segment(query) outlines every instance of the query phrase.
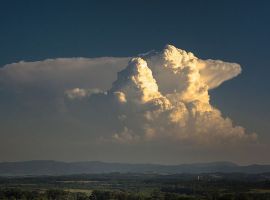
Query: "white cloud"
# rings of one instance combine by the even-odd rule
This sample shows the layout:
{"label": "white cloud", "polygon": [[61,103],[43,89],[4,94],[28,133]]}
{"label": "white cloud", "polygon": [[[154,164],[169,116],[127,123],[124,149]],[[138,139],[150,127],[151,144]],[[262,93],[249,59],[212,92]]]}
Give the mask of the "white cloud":
{"label": "white cloud", "polygon": [[[126,66],[130,58],[100,57],[102,58],[67,58],[47,59],[42,61],[11,63],[0,68],[0,90],[11,98],[10,102],[14,103],[14,109],[19,109],[18,113],[22,113],[26,110],[31,113],[32,112],[44,113],[49,110],[52,115],[54,115],[59,111],[66,111],[65,97],[69,92],[69,96],[75,97],[75,89],[72,96],[72,89],[77,88],[77,95],[88,95],[95,90],[105,91],[111,87],[111,83],[116,79],[117,72]],[[0,101],[0,106],[7,107],[4,103],[3,97]],[[14,112],[10,112],[7,114],[11,114]]]}
{"label": "white cloud", "polygon": [[220,60],[213,60],[210,59],[206,60],[198,60],[201,65],[200,72],[202,80],[208,85],[209,89],[212,89],[217,87],[225,81],[235,77],[239,74],[241,73],[241,69],[240,65],[236,63],[232,63],[224,62]]}
{"label": "white cloud", "polygon": [[65,91],[65,95],[66,94],[68,98],[73,99],[81,99],[91,95],[94,94],[102,93],[103,91],[97,88],[91,89],[74,88],[73,89],[69,89]]}
{"label": "white cloud", "polygon": [[18,63],[8,64],[0,68],[0,84],[15,88],[17,90],[23,90],[26,88],[34,87],[47,89],[62,92],[68,89],[77,88],[97,88],[103,90],[110,88],[111,84],[116,78],[117,72],[127,65],[129,58],[102,57],[100,58],[66,58],[48,59],[43,61],[27,62],[22,61]]}
{"label": "white cloud", "polygon": [[[113,132],[112,137],[122,142],[126,139],[128,143],[135,137],[134,141],[155,140],[177,140],[182,143],[185,142],[192,142],[210,145],[222,143],[226,143],[256,140],[256,134],[247,134],[243,127],[233,125],[232,121],[228,118],[223,118],[221,112],[217,109],[210,105],[208,90],[216,87],[225,81],[234,77],[242,71],[238,64],[209,60],[206,61],[199,59],[189,52],[175,48],[174,46],[169,45],[161,52],[152,52],[141,57],[131,59],[127,67],[118,73],[117,80],[112,84],[112,88],[108,90],[107,94],[95,96],[90,96],[95,105],[89,104],[87,106],[102,107],[109,107],[100,115],[111,113],[109,117],[114,123],[106,132]],[[98,122],[98,124],[104,125],[104,121]]]}
{"label": "white cloud", "polygon": [[[201,152],[205,152],[205,158],[211,159],[207,153],[213,148],[220,149],[223,144],[237,144],[235,150],[240,145],[255,141],[257,136],[255,133],[247,133],[243,127],[236,125],[238,121],[223,117],[221,112],[210,104],[208,90],[216,88],[225,81],[235,77],[241,72],[240,64],[224,62],[219,60],[203,60],[198,58],[193,54],[169,45],[160,52],[152,51],[134,58],[115,58],[111,57],[97,58],[70,58],[50,59],[34,62],[22,62],[5,65],[0,71],[0,118],[2,122],[0,129],[1,133],[13,138],[12,144],[20,146],[20,142],[26,138],[36,138],[36,142],[50,146],[53,139],[58,138],[53,151],[58,151],[58,141],[65,147],[65,156],[68,149],[73,146],[72,152],[80,152],[76,156],[81,159],[101,159],[97,156],[102,153],[105,159],[120,158],[131,159],[130,152],[145,161],[152,161],[152,155],[155,162],[169,157],[172,163],[180,155],[188,161],[192,161],[192,155],[199,157]],[[0,142],[2,152],[9,150],[8,143]],[[83,149],[90,149],[83,158],[78,156],[83,155]],[[212,151],[215,158],[220,159],[219,154]],[[25,141],[30,148],[32,141]],[[100,147],[106,149],[101,152]],[[146,151],[150,154],[147,158]],[[64,138],[65,142],[60,142]],[[105,142],[106,145],[99,144]],[[16,122],[16,126],[12,125]],[[19,154],[15,152],[15,156]],[[88,157],[90,153],[92,157]]]}

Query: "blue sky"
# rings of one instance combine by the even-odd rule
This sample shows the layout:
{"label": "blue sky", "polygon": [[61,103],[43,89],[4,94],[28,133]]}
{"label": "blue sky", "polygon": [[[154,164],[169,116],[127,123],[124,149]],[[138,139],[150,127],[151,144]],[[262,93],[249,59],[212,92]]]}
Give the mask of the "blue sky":
{"label": "blue sky", "polygon": [[[270,84],[269,79],[270,67],[270,26],[269,1],[216,1],[212,0],[200,1],[85,1],[64,1],[2,0],[0,6],[0,66],[21,61],[38,61],[50,58],[63,58],[84,57],[88,58],[108,56],[121,57],[130,57],[153,49],[160,50],[167,44],[172,44],[177,47],[192,52],[197,56],[203,59],[218,59],[226,61],[239,63],[243,71],[238,77],[223,84],[215,90],[210,91],[212,104],[219,108],[225,116],[228,116],[252,132],[257,132],[261,139],[270,144],[269,126],[270,112]],[[9,101],[9,96],[2,92],[1,98]],[[19,156],[13,158],[19,159]]]}

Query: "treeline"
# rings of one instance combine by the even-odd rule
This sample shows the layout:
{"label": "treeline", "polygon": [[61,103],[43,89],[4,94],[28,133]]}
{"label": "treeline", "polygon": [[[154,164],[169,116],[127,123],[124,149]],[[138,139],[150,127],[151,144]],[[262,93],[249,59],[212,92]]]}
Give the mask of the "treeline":
{"label": "treeline", "polygon": [[90,197],[91,200],[193,200],[197,199],[193,197],[183,196],[177,194],[167,193],[163,193],[159,191],[150,192],[149,194],[147,193],[126,192],[120,191],[109,191],[99,190],[95,190]]}
{"label": "treeline", "polygon": [[177,194],[168,193],[164,193],[156,191],[149,194],[132,192],[120,191],[98,190],[93,190],[92,194],[88,195],[84,193],[77,193],[69,192],[64,190],[56,189],[44,191],[45,192],[39,191],[33,191],[23,190],[15,188],[10,188],[8,189],[4,189],[0,190],[0,200],[195,200],[195,198],[186,196],[186,197],[181,196]]}
{"label": "treeline", "polygon": [[104,191],[100,190],[102,191],[94,191],[89,199],[94,200],[270,200],[270,193],[228,193],[210,192],[203,195],[186,195],[174,193],[155,191],[147,195],[143,194],[130,193],[126,192],[112,191]]}
{"label": "treeline", "polygon": [[57,189],[53,189],[44,191],[26,190],[22,190],[18,188],[8,188],[4,189],[0,189],[0,200],[88,200],[91,198],[87,194],[78,192],[70,192],[63,190]]}
{"label": "treeline", "polygon": [[270,200],[270,193],[230,193],[210,192],[203,195],[186,195],[170,192],[163,192],[159,190],[155,190],[151,192],[147,193],[130,192],[126,191],[106,190],[95,190],[90,194],[83,193],[77,192],[71,192],[59,189],[51,189],[44,191],[36,191],[24,190],[16,188],[8,188],[4,189],[0,189],[0,200]]}

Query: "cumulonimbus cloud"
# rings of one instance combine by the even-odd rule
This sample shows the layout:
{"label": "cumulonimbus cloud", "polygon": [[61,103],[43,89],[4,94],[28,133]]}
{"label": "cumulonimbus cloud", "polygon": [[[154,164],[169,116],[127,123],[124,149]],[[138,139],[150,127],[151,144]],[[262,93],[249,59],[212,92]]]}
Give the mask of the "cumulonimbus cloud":
{"label": "cumulonimbus cloud", "polygon": [[[144,54],[139,57],[135,57],[130,60],[127,67],[118,72],[117,79],[113,82],[112,87],[104,92],[96,92],[90,95],[89,89],[75,89],[67,91],[68,97],[73,101],[68,103],[71,109],[77,111],[76,107],[83,105],[87,108],[88,115],[89,123],[94,123],[98,128],[95,130],[102,132],[107,132],[103,138],[124,143],[143,141],[172,140],[182,142],[192,142],[205,144],[222,143],[228,143],[238,141],[251,141],[256,140],[257,135],[255,133],[247,134],[242,126],[234,126],[230,118],[224,118],[219,110],[210,105],[209,90],[217,87],[225,81],[237,76],[241,71],[240,64],[224,62],[219,60],[203,60],[198,58],[191,53],[177,48],[171,45],[167,45],[162,52],[152,52]],[[81,104],[77,100],[85,102]]]}
{"label": "cumulonimbus cloud", "polygon": [[[264,154],[268,149],[258,145],[255,133],[249,133],[242,127],[237,125],[237,119],[232,120],[224,117],[220,111],[209,103],[209,90],[216,88],[225,81],[235,77],[241,73],[241,68],[238,64],[225,62],[217,60],[203,60],[190,53],[168,45],[160,52],[152,51],[135,57],[65,58],[47,59],[42,61],[22,62],[8,64],[0,68],[0,129],[1,137],[6,139],[0,140],[0,155],[2,159],[61,159],[71,157],[81,160],[127,161],[134,162],[152,162],[173,163],[211,160],[223,160],[246,161],[246,155]],[[254,162],[257,156],[250,156],[249,162]]]}
{"label": "cumulonimbus cloud", "polygon": [[133,58],[114,58],[110,57],[96,58],[70,58],[50,59],[34,62],[22,62],[9,64],[0,69],[0,90],[14,99],[8,103],[2,102],[1,110],[5,110],[7,105],[15,107],[19,114],[35,112],[44,113],[66,112],[60,115],[59,120],[69,115],[96,131],[93,136],[102,138],[107,141],[132,142],[171,140],[182,142],[194,142],[207,144],[240,141],[251,141],[256,139],[256,133],[247,134],[242,126],[234,126],[231,119],[223,117],[221,112],[210,104],[209,90],[217,87],[225,81],[235,77],[241,72],[240,64],[224,62],[219,60],[203,60],[190,53],[168,44],[161,52],[152,51]]}

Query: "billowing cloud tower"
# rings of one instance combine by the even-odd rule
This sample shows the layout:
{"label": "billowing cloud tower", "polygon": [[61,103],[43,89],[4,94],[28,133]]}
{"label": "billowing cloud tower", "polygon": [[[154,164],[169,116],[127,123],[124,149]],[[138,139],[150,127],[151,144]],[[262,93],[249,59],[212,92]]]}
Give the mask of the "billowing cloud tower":
{"label": "billowing cloud tower", "polygon": [[[150,52],[131,59],[127,67],[118,73],[117,79],[112,85],[111,89],[105,92],[91,94],[89,98],[89,107],[94,107],[96,111],[100,108],[99,115],[107,117],[107,123],[96,121],[95,123],[101,126],[106,126],[112,122],[107,131],[110,135],[106,138],[113,141],[126,142],[151,141],[160,140],[172,140],[182,142],[188,142],[204,144],[213,144],[228,143],[238,141],[250,141],[256,139],[256,134],[247,134],[243,127],[233,125],[232,121],[228,118],[224,118],[219,110],[210,105],[208,90],[218,87],[223,82],[237,76],[241,71],[240,65],[233,63],[229,63],[217,60],[202,60],[198,58],[191,53],[177,48],[171,45],[167,45],[162,52]],[[83,91],[77,89],[81,95]],[[76,93],[73,93],[73,100]]]}

